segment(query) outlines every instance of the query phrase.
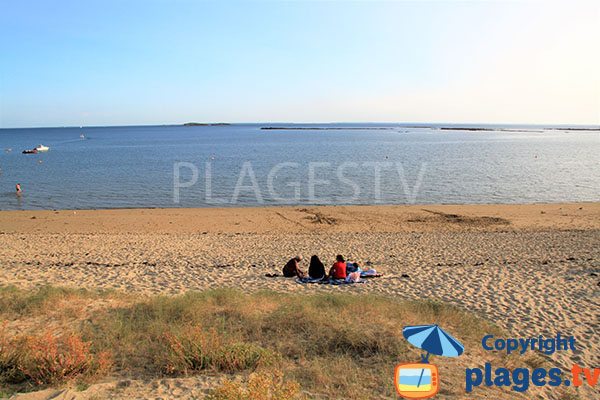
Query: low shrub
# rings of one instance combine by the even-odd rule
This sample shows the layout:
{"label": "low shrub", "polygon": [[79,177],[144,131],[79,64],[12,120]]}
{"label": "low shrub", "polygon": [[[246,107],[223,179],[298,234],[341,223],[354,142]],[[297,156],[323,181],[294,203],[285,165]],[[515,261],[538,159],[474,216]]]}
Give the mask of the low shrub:
{"label": "low shrub", "polygon": [[200,325],[189,325],[183,333],[179,335],[164,334],[170,346],[165,368],[166,372],[170,374],[188,374],[189,372],[210,369],[218,371],[232,373],[247,370],[254,370],[259,367],[273,364],[279,357],[272,351],[251,343],[228,340],[211,328],[207,333]]}
{"label": "low shrub", "polygon": [[40,336],[34,335],[20,335],[10,338],[3,333],[0,339],[0,375],[5,383],[17,383],[29,381],[36,385],[50,385],[70,381],[86,382],[109,372],[111,367],[111,358],[110,353],[105,351],[96,353],[90,351],[91,343],[81,341],[78,335],[62,333],[56,336],[49,331]]}
{"label": "low shrub", "polygon": [[18,341],[14,338],[9,338],[7,334],[5,324],[0,329],[0,382],[13,383],[18,383],[27,380],[22,370],[18,367],[22,365],[22,358],[23,354],[18,350],[19,348]]}
{"label": "low shrub", "polygon": [[281,373],[274,374],[268,373],[257,373],[250,377],[245,385],[241,383],[230,380],[226,380],[223,384],[208,395],[206,399],[213,400],[289,400],[294,398],[299,390],[299,386],[298,382],[291,380],[285,381]]}

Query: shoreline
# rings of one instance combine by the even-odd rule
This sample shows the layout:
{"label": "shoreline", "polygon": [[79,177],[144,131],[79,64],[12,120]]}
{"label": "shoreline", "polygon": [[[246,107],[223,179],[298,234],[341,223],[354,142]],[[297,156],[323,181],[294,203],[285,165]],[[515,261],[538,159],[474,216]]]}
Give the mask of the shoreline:
{"label": "shoreline", "polygon": [[0,232],[5,233],[321,233],[344,232],[417,232],[479,230],[493,231],[504,230],[579,230],[600,229],[600,202],[576,203],[457,205],[404,205],[262,207],[110,209],[76,210],[14,210],[0,211]]}

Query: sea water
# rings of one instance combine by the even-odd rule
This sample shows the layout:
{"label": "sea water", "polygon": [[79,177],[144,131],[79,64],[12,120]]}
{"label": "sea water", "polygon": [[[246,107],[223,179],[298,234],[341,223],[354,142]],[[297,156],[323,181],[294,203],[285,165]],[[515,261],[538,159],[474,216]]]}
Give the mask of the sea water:
{"label": "sea water", "polygon": [[[574,202],[600,201],[600,130],[576,130],[529,126],[482,126],[483,130],[443,130],[442,126],[395,124],[234,124],[219,126],[150,126],[13,129],[0,129],[0,209],[84,209],[107,208],[265,206],[286,205],[405,204],[452,204]],[[40,144],[49,146],[51,151],[35,154],[22,154],[22,150],[34,148]],[[269,126],[304,129],[260,129]],[[16,183],[21,184],[22,194],[16,195]]]}

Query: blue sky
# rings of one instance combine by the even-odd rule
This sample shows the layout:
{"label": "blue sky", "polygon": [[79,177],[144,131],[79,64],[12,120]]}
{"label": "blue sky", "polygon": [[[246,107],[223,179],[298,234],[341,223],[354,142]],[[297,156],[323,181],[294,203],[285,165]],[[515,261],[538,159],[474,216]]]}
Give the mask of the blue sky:
{"label": "blue sky", "polygon": [[188,121],[211,122],[330,122],[334,121],[573,124],[600,124],[600,7],[597,2],[488,1],[398,2],[291,2],[104,1],[0,1],[0,127],[59,126],[184,123]]}

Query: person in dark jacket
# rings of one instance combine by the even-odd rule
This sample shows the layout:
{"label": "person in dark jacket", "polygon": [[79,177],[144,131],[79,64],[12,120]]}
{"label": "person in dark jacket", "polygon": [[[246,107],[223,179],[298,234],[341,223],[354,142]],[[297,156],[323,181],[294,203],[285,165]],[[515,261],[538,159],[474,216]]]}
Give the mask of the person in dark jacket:
{"label": "person in dark jacket", "polygon": [[283,267],[283,273],[284,277],[293,277],[297,276],[300,278],[304,277],[305,273],[298,267],[298,263],[302,261],[302,257],[300,256],[296,256],[296,257],[289,260],[287,264]]}
{"label": "person in dark jacket", "polygon": [[325,269],[324,265],[316,255],[312,255],[308,272],[310,277],[314,279],[320,279],[324,277],[325,275]]}

